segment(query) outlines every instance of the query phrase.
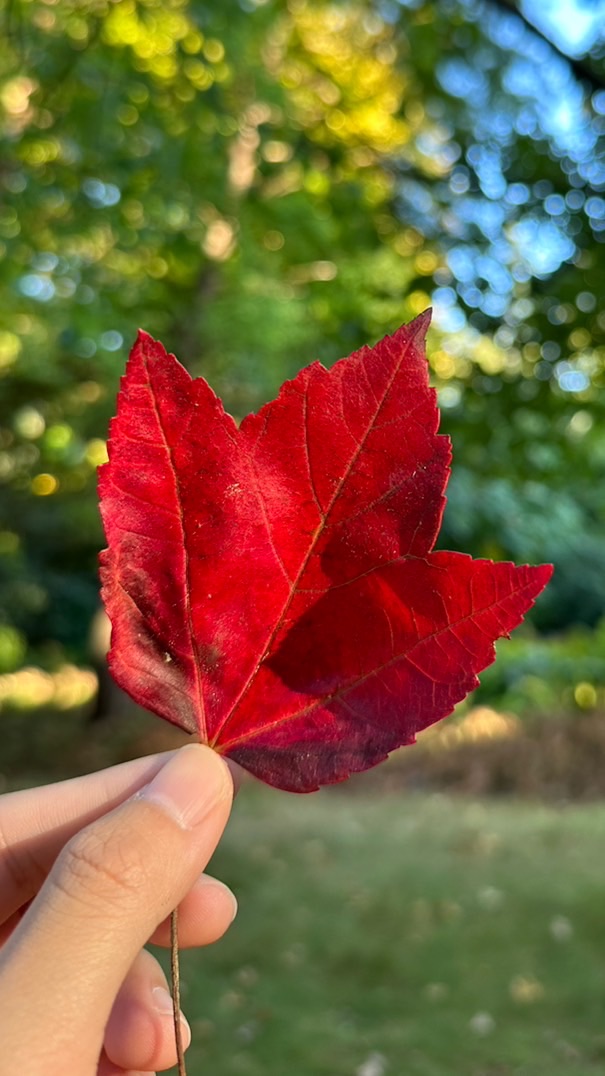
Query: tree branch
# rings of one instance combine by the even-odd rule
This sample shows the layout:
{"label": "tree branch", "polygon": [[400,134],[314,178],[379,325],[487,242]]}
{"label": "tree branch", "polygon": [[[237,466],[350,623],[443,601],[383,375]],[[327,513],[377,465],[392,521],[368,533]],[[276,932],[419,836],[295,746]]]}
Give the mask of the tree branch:
{"label": "tree branch", "polygon": [[605,89],[605,72],[599,72],[587,59],[572,57],[563,51],[521,11],[514,0],[487,0],[493,5],[507,12],[515,15],[519,18],[526,28],[546,41],[555,54],[567,62],[577,79],[587,84],[592,92]]}

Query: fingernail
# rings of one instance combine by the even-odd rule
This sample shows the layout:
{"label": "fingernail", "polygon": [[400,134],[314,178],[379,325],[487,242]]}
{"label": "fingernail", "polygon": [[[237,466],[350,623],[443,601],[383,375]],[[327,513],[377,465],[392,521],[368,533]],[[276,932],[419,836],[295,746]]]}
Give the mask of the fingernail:
{"label": "fingernail", "polygon": [[238,902],[233,892],[229,887],[219,880],[205,874],[205,873],[200,876],[195,884],[199,887],[213,886],[227,894],[232,904],[232,913],[230,923],[235,919],[238,909]]}
{"label": "fingernail", "polygon": [[[152,995],[154,1007],[157,1012],[164,1016],[169,1015],[173,1018],[174,1009],[173,1000],[170,994],[166,988],[162,986],[158,986],[152,989]],[[191,1041],[191,1029],[185,1016],[181,1011],[179,1015],[182,1028],[184,1049],[188,1047]]]}
{"label": "fingernail", "polygon": [[152,994],[155,1010],[163,1015],[168,1014],[173,1014],[174,1005],[173,1004],[173,1000],[168,990],[162,986],[153,987]]}
{"label": "fingernail", "polygon": [[207,748],[196,745],[190,745],[180,749],[139,793],[136,797],[156,804],[173,817],[183,829],[191,829],[202,822],[219,802],[232,797],[232,785],[228,769],[222,761]]}

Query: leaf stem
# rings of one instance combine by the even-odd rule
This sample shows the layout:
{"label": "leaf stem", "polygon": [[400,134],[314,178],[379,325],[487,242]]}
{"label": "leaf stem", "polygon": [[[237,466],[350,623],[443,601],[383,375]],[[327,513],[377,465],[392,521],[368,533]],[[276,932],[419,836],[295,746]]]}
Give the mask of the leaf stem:
{"label": "leaf stem", "polygon": [[180,1018],[180,983],[178,937],[178,910],[176,907],[171,914],[170,936],[171,940],[171,988],[173,1003],[174,1025],[177,1055],[178,1076],[187,1076],[185,1062],[182,1037],[182,1026]]}

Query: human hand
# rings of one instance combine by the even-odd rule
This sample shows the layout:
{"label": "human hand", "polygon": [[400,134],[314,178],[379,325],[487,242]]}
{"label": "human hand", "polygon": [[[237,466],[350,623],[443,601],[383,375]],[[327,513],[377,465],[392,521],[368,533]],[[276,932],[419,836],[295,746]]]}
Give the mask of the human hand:
{"label": "human hand", "polygon": [[[219,841],[229,815],[234,788],[228,765],[206,746],[190,745],[172,753],[141,759],[95,774],[49,786],[8,794],[0,799],[0,971],[0,1076],[146,1076],[176,1063],[172,1007],[164,974],[156,960],[142,948],[147,941],[168,946],[170,913],[179,904],[179,944],[184,947],[212,943],[224,933],[236,913],[235,898],[223,884],[201,873]],[[183,1038],[186,1046],[191,1035],[185,1023]]]}

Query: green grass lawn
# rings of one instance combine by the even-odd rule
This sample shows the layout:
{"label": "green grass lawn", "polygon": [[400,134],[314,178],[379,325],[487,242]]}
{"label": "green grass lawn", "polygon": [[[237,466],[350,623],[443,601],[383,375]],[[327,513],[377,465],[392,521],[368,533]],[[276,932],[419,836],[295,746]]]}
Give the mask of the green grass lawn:
{"label": "green grass lawn", "polygon": [[443,796],[368,796],[361,781],[352,791],[330,790],[308,797],[292,797],[256,787],[242,788],[230,827],[210,870],[234,887],[241,910],[228,936],[209,950],[183,954],[184,1007],[193,1026],[194,1042],[188,1054],[188,1076],[473,1076],[576,1076],[605,1072],[605,806],[556,807],[449,799]]}

